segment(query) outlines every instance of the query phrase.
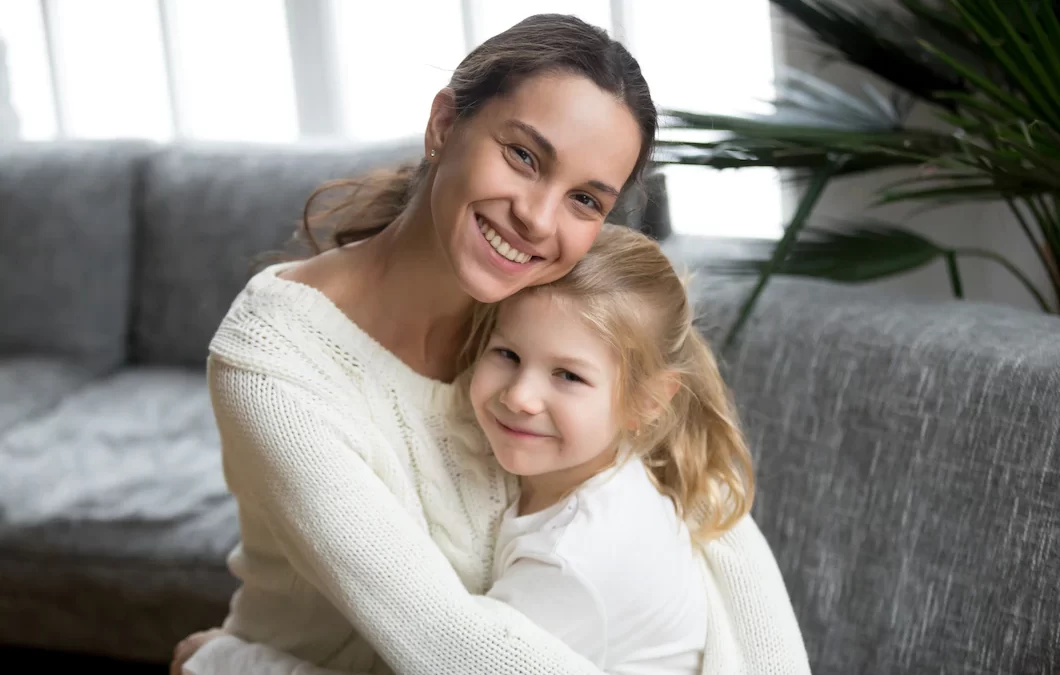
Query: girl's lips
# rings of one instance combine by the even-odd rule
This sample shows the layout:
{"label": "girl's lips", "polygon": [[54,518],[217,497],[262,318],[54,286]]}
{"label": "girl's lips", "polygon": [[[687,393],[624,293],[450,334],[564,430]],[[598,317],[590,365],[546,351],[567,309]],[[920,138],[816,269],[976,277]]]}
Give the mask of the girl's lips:
{"label": "girl's lips", "polygon": [[495,420],[500,427],[506,432],[514,436],[522,438],[547,438],[548,436],[521,429],[511,427],[505,424],[495,417]]}

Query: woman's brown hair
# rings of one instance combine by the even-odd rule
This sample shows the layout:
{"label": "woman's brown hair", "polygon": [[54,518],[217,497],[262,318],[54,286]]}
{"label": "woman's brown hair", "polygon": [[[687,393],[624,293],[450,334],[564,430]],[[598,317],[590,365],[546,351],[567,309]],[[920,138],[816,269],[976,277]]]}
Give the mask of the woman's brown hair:
{"label": "woman's brown hair", "polygon": [[[711,349],[694,325],[694,312],[681,279],[655,241],[623,226],[605,225],[588,254],[565,276],[548,284],[527,288],[515,294],[550,293],[562,301],[573,301],[584,319],[619,357],[621,382],[615,403],[639,431],[622,433],[616,444],[628,448],[646,463],[659,490],[671,498],[697,540],[704,541],[720,536],[751,510],[754,492],[752,459],[737,422],[736,411]],[[489,451],[483,434],[477,427],[468,394],[474,365],[459,377],[454,388],[453,429],[467,449]],[[467,359],[473,361],[481,355],[504,302],[477,308]]]}
{"label": "woman's brown hair", "polygon": [[[550,72],[566,72],[586,77],[603,90],[622,99],[638,122],[642,138],[640,154],[625,189],[638,182],[649,160],[657,126],[657,113],[637,62],[623,45],[609,37],[606,32],[573,16],[554,14],[542,14],[530,17],[484,42],[465,57],[455,70],[447,86],[453,90],[458,121],[470,118],[489,100],[510,94],[519,83],[530,76]],[[423,161],[395,168],[375,171],[355,178],[326,183],[311,195],[305,206],[301,227],[314,252],[365,239],[379,232],[396,219],[409,204],[427,173],[428,162]],[[342,195],[333,206],[318,210],[317,202],[326,193]],[[321,247],[312,234],[321,229],[330,229],[329,246]]]}

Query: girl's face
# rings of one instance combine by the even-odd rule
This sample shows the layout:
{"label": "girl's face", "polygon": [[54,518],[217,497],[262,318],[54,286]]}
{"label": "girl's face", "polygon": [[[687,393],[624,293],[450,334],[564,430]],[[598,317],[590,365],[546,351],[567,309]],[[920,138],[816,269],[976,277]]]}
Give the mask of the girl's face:
{"label": "girl's face", "polygon": [[439,244],[464,290],[475,299],[487,303],[499,301],[526,287],[550,282],[566,274],[587,252],[632,171],[642,145],[637,121],[622,100],[602,90],[585,77],[563,74],[530,76],[506,97],[492,99],[469,119],[455,121],[445,90],[437,97],[426,135],[427,154],[436,150],[430,193],[430,210]]}
{"label": "girl's face", "polygon": [[619,384],[619,364],[613,352],[580,317],[575,303],[547,293],[526,293],[507,300],[500,306],[497,326],[484,353],[475,366],[469,394],[478,423],[482,427],[501,466],[510,473],[525,477],[547,477],[558,490],[572,489],[612,461],[622,421],[617,409],[615,393]]}

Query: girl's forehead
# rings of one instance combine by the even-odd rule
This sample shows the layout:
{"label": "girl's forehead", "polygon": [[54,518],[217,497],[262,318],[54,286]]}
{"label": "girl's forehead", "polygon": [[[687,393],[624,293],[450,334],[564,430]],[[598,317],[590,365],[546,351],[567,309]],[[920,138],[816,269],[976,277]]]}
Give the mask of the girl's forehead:
{"label": "girl's forehead", "polygon": [[551,289],[531,289],[519,293],[501,302],[498,317],[498,323],[524,322],[528,321],[541,322],[545,321],[558,322],[584,322],[583,313],[583,304],[568,296]]}

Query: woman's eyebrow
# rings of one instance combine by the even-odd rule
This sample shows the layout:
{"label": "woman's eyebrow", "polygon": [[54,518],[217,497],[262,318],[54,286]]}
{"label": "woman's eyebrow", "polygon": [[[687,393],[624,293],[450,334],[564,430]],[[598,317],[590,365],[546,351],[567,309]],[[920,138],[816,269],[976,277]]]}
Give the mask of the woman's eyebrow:
{"label": "woman's eyebrow", "polygon": [[601,191],[612,195],[617,198],[620,194],[619,190],[607,184],[597,180],[591,180],[587,183],[593,187]]}
{"label": "woman's eyebrow", "polygon": [[[555,161],[557,156],[555,147],[544,135],[531,125],[525,122],[515,119],[510,119],[505,124],[505,126],[519,130],[528,135],[541,149],[548,157],[551,161]],[[587,182],[596,189],[609,194],[617,198],[620,194],[620,191],[607,183],[595,179]]]}
{"label": "woman's eyebrow", "polygon": [[511,119],[506,122],[506,126],[519,130],[530,136],[548,157],[553,162],[556,158],[556,150],[554,145],[542,134],[536,128],[529,124],[515,119]]}

